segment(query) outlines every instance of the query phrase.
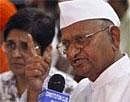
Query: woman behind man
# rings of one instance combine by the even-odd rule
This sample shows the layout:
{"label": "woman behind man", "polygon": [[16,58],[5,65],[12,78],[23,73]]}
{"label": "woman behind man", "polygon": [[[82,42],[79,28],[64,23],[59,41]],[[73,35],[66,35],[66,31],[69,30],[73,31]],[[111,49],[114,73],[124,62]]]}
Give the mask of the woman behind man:
{"label": "woman behind man", "polygon": [[55,31],[55,20],[39,9],[33,8],[26,8],[24,9],[19,11],[13,16],[11,18],[7,24],[4,33],[5,48],[8,58],[9,63],[9,67],[11,71],[7,72],[4,73],[0,75],[0,102],[37,102],[37,97],[40,92],[41,89],[44,81],[47,76],[49,71],[49,67],[51,60],[51,45],[50,45],[53,39]]}

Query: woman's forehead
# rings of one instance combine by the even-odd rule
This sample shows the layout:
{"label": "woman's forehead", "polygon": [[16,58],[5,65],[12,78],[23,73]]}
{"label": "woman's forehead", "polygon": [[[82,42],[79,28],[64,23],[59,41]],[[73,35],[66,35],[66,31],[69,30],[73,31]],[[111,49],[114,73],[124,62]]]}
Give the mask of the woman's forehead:
{"label": "woman's forehead", "polygon": [[[8,36],[7,39],[10,40],[8,39],[13,39],[26,40],[24,41],[28,40],[28,35],[29,33],[21,30],[15,29],[14,29],[10,31]],[[30,33],[30,35],[31,35],[31,34]]]}

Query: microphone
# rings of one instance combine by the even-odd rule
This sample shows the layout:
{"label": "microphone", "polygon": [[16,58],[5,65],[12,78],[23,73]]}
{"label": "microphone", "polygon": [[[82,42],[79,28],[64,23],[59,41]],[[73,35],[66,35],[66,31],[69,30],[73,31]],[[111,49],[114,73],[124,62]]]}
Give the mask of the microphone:
{"label": "microphone", "polygon": [[69,102],[69,95],[64,93],[63,92],[65,85],[65,80],[63,76],[59,74],[54,74],[50,79],[48,83],[48,88],[43,90],[39,96],[38,98],[38,102]]}
{"label": "microphone", "polygon": [[54,74],[50,79],[48,83],[48,89],[54,90],[62,93],[64,89],[65,85],[65,80],[63,76],[59,74]]}

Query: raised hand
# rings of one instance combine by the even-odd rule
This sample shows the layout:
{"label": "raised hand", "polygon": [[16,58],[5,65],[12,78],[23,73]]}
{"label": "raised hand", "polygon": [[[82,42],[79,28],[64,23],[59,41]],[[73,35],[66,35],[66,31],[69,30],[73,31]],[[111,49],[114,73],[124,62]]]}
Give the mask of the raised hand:
{"label": "raised hand", "polygon": [[[27,57],[25,63],[26,61],[25,72],[25,76],[27,79],[29,87],[28,86],[29,90],[30,90],[39,92],[41,90],[42,86],[43,83],[48,74],[50,61],[50,55],[49,51],[46,51],[45,52],[43,56],[38,55],[34,45],[33,39],[32,39],[31,35],[28,35],[28,51],[27,55],[24,55]],[[48,50],[49,46],[47,49]]]}

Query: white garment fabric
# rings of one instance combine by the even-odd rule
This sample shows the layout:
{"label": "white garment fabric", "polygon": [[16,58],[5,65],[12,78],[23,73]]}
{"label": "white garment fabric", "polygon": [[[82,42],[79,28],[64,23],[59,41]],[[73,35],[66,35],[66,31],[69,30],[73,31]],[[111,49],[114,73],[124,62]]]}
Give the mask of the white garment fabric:
{"label": "white garment fabric", "polygon": [[[25,89],[25,90],[21,96],[19,98],[18,91],[16,85],[16,77],[15,79],[14,75],[12,71],[7,71],[9,72],[5,72],[1,74],[0,75],[0,102],[27,102],[27,89]],[[42,88],[43,91],[45,88],[47,88],[47,85],[50,78],[50,76],[48,76],[44,81]]]}
{"label": "white garment fabric", "polygon": [[88,101],[84,101],[87,100],[87,97],[90,92],[91,94],[91,89],[92,89],[90,85],[91,81],[90,83],[90,80],[87,78],[84,79],[83,78],[75,88],[73,92],[72,93],[71,97],[70,98],[70,102],[86,102]]}
{"label": "white garment fabric", "polygon": [[85,20],[96,19],[107,19],[113,22],[115,26],[120,26],[120,21],[117,15],[111,6],[106,2],[102,0],[72,0],[68,1],[62,2],[59,3],[61,15],[60,13],[60,27],[61,29],[66,27],[77,22]]}
{"label": "white garment fabric", "polygon": [[18,96],[18,94],[16,86],[16,81],[14,77],[14,74],[10,71],[0,74],[0,102],[27,102],[27,90],[23,91],[25,92],[21,95],[21,97]]}
{"label": "white garment fabric", "polygon": [[95,82],[91,82],[86,79],[88,81],[84,81],[86,80],[84,78],[83,81],[81,81],[77,87],[73,92],[71,97],[71,101],[69,102],[130,102],[130,59],[126,53],[125,56],[124,56],[113,64],[102,73]]}

